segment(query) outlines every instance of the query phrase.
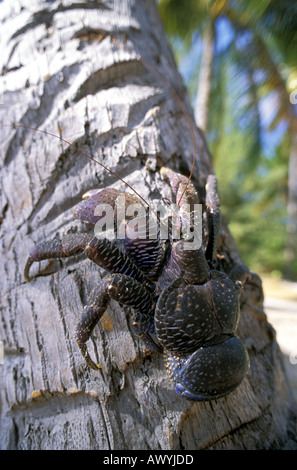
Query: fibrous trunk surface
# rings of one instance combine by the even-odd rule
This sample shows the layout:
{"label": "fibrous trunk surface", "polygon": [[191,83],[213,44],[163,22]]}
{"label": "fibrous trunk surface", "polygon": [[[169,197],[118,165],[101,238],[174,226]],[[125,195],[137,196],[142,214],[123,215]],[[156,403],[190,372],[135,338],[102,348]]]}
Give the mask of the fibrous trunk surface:
{"label": "fibrous trunk surface", "polygon": [[[209,403],[189,402],[177,396],[165,371],[161,355],[150,351],[131,333],[127,313],[113,301],[90,341],[90,351],[103,366],[99,372],[86,370],[73,336],[75,326],[88,294],[102,276],[100,270],[83,256],[63,261],[44,262],[31,268],[43,275],[24,283],[23,270],[28,252],[34,243],[87,228],[72,218],[72,209],[87,189],[113,186],[124,189],[124,184],[97,164],[80,154],[78,148],[117,173],[147,199],[171,195],[160,175],[160,166],[165,165],[189,175],[194,149],[189,123],[176,99],[160,76],[165,77],[179,95],[194,122],[184,87],[167,44],[154,2],[147,0],[94,2],[21,0],[17,3],[4,0],[1,4],[2,103],[0,107],[0,125],[19,124],[42,129],[64,138],[72,144],[29,129],[1,127],[1,313],[0,336],[5,348],[4,364],[0,365],[1,381],[1,449],[253,449],[291,447],[295,443],[289,432],[294,423],[291,397],[284,374],[280,352],[272,330],[261,311],[261,293],[251,285],[246,287],[238,333],[249,350],[252,367],[239,388],[228,397]],[[203,188],[208,174],[213,172],[203,136],[195,129],[197,159],[193,179],[198,189]],[[222,226],[219,250],[229,265],[236,264],[241,259],[227,229]],[[151,64],[158,74],[147,68],[146,63]]]}

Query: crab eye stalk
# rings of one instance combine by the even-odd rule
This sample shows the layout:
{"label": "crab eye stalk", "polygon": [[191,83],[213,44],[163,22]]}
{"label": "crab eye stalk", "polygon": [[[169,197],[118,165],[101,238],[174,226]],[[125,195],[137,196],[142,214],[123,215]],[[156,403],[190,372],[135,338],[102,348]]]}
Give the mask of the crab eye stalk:
{"label": "crab eye stalk", "polygon": [[165,359],[166,365],[172,380],[175,384],[176,393],[188,399],[198,401],[208,401],[223,397],[237,388],[245,376],[249,368],[249,359],[247,351],[240,339],[235,336],[232,336],[222,342],[216,344],[212,344],[200,348],[192,354],[179,358],[176,353],[172,354],[166,352]]}

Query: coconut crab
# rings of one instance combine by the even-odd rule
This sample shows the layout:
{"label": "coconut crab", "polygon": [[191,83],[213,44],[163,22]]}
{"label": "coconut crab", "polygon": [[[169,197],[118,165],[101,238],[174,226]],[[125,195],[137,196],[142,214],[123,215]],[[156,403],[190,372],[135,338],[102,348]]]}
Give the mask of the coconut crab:
{"label": "coconut crab", "polygon": [[[193,250],[186,249],[186,239],[173,239],[172,234],[164,245],[158,233],[155,238],[123,238],[120,242],[87,234],[72,234],[49,242],[44,241],[32,248],[23,273],[27,281],[31,279],[29,273],[32,263],[46,259],[69,257],[84,252],[87,257],[109,273],[101,281],[92,293],[76,327],[75,339],[87,365],[96,371],[99,367],[90,356],[86,344],[95,326],[105,311],[111,298],[131,308],[132,325],[136,334],[146,342],[152,350],[163,351],[166,370],[175,387],[175,391],[184,398],[197,401],[212,400],[225,396],[238,386],[248,371],[249,365],[248,353],[242,342],[235,334],[240,314],[239,297],[243,283],[249,278],[251,272],[244,266],[238,266],[229,274],[213,269],[220,223],[220,213],[216,179],[210,174],[206,186],[206,208],[208,224],[208,241],[206,247],[201,246]],[[74,217],[96,224],[100,219],[95,210],[98,204],[112,206],[115,221],[119,210],[117,202],[121,192],[110,187],[99,191],[91,191],[88,198],[74,208]],[[182,194],[190,208],[199,201],[197,192],[192,182],[188,183],[187,178],[167,168],[162,168],[161,172],[168,181],[177,200]],[[140,202],[135,195],[124,193],[127,206]],[[191,220],[186,222],[181,215],[180,223],[192,224]],[[141,228],[147,231],[147,223]],[[128,218],[123,222],[127,225]]]}

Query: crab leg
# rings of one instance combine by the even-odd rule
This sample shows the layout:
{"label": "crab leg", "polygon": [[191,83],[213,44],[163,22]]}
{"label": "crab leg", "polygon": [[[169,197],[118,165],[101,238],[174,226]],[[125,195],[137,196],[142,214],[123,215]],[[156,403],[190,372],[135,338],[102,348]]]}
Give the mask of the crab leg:
{"label": "crab leg", "polygon": [[75,339],[87,365],[94,370],[101,368],[90,357],[86,344],[94,328],[105,311],[110,300],[113,299],[135,310],[136,314],[133,325],[139,336],[145,336],[149,341],[148,329],[153,329],[153,321],[152,298],[148,290],[142,284],[128,276],[123,274],[115,273],[103,279],[92,293],[89,300],[89,305],[85,306],[82,314],[75,331]]}
{"label": "crab leg", "polygon": [[115,241],[111,241],[107,239],[97,239],[95,236],[87,245],[85,248],[85,253],[88,258],[101,267],[112,273],[120,273],[131,277],[141,282],[145,282],[143,274],[137,267],[124,251],[120,249],[118,245]]}
{"label": "crab leg", "polygon": [[84,234],[65,235],[62,239],[57,237],[50,242],[43,242],[35,246],[31,251],[25,267],[24,274],[26,280],[30,280],[29,269],[34,262],[52,258],[63,258],[76,255],[84,251],[87,257],[101,267],[113,273],[102,280],[90,296],[89,303],[84,309],[76,329],[75,337],[79,348],[88,366],[94,369],[98,369],[98,365],[90,358],[86,344],[94,328],[105,311],[110,300],[113,299],[135,310],[134,320],[132,325],[137,334],[153,349],[159,349],[149,334],[154,332],[152,291],[155,285],[146,279],[142,273],[128,256],[119,248],[115,242],[104,239],[100,239]]}
{"label": "crab leg", "polygon": [[86,256],[101,267],[108,270],[113,273],[118,272],[128,275],[140,281],[144,281],[144,276],[134,263],[129,258],[117,245],[115,242],[104,239],[99,239],[88,234],[71,234],[62,238],[56,237],[51,241],[42,242],[34,246],[31,250],[24,269],[24,277],[28,282],[30,279],[30,268],[34,262],[55,258],[65,258],[77,255],[85,251]]}
{"label": "crab leg", "polygon": [[52,241],[48,241],[42,242],[34,246],[31,250],[24,269],[24,276],[26,281],[30,281],[30,276],[29,274],[30,268],[34,262],[40,261],[53,258],[64,258],[74,256],[83,252],[85,248],[88,243],[92,238],[92,236],[87,234],[70,234],[72,235],[67,235],[61,239],[59,237],[55,237]]}

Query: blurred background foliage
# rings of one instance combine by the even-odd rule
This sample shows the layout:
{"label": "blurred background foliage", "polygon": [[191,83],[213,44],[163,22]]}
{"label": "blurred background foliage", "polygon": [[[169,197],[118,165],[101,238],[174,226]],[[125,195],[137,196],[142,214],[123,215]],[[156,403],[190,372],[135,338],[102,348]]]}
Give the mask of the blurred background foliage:
{"label": "blurred background foliage", "polygon": [[297,281],[297,59],[297,0],[160,0],[157,4],[180,71],[188,88],[193,105],[197,125],[204,131],[212,154],[215,171],[218,178],[222,210],[244,261],[250,268],[262,274],[269,274]]}

